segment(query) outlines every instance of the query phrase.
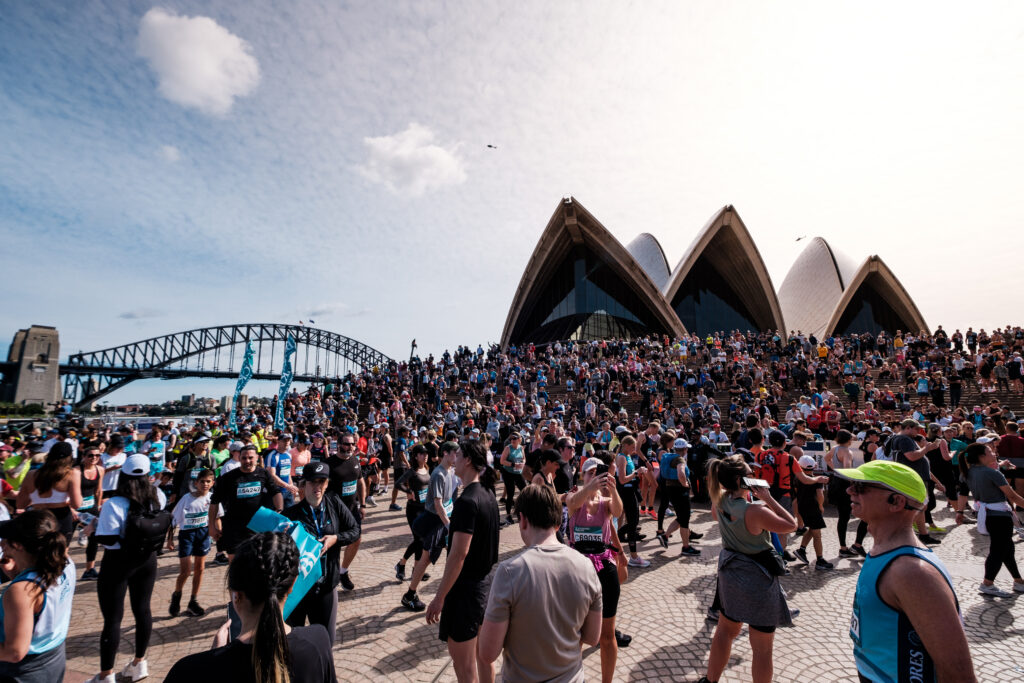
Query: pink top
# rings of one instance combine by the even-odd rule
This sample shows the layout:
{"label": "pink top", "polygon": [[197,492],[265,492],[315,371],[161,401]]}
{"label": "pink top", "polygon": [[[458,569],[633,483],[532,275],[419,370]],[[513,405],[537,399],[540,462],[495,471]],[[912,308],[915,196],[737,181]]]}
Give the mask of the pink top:
{"label": "pink top", "polygon": [[[568,529],[570,545],[575,546],[579,543],[601,543],[607,546],[612,544],[612,537],[611,518],[608,512],[608,500],[601,500],[594,514],[588,513],[588,504],[583,505],[570,519]],[[607,548],[598,554],[585,553],[592,561],[597,571],[601,571],[606,560],[614,562],[616,553],[612,550]]]}

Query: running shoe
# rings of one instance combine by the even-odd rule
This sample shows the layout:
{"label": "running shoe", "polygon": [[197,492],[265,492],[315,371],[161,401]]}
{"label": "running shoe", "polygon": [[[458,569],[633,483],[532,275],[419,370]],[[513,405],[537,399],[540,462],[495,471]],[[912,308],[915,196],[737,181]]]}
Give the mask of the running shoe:
{"label": "running shoe", "polygon": [[690,531],[689,538],[691,541],[695,541],[700,539],[704,537],[704,535],[705,534],[696,532]]}
{"label": "running shoe", "polygon": [[345,591],[350,591],[354,589],[354,585],[350,577],[348,572],[340,574],[340,582]]}
{"label": "running shoe", "polygon": [[86,547],[88,543],[88,539],[83,530],[83,532],[78,533],[77,540],[77,544],[81,547]]}
{"label": "running shoe", "polygon": [[191,598],[189,602],[186,611],[186,615],[194,617],[199,617],[204,616],[206,612],[205,609],[200,606],[195,598]]}
{"label": "running shoe", "polygon": [[405,580],[405,566],[400,563],[396,563],[395,568],[395,575],[397,580],[401,582]]}
{"label": "running shoe", "polygon": [[85,570],[81,578],[82,581],[86,581],[97,580],[99,575],[97,570],[94,567],[89,569]]}
{"label": "running shoe", "polygon": [[815,570],[832,570],[835,568],[834,564],[827,561],[819,557],[815,564]]}
{"label": "running shoe", "polygon": [[407,609],[416,612],[420,612],[425,610],[426,606],[418,597],[416,593],[408,590],[403,596],[401,600],[401,605]]}
{"label": "running shoe", "polygon": [[792,608],[791,607],[790,612],[791,619],[793,619],[797,618],[800,614],[800,609],[798,608]]}
{"label": "running shoe", "polygon": [[632,640],[632,636],[624,634],[618,630],[615,630],[615,636],[617,643],[619,647],[628,647]]}
{"label": "running shoe", "polygon": [[647,535],[642,533],[638,533],[636,536],[638,541],[642,541],[646,539]]}
{"label": "running shoe", "polygon": [[701,551],[691,546],[686,546],[681,549],[681,556],[697,556],[701,555]]}
{"label": "running shoe", "polygon": [[807,530],[806,527],[800,527],[796,529],[795,534],[796,536],[800,536],[804,534]]}
{"label": "running shoe", "polygon": [[229,562],[227,555],[223,552],[218,552],[215,557],[212,563],[214,565],[227,565]]}
{"label": "running shoe", "polygon": [[996,597],[1001,597],[1003,598],[1012,597],[1011,593],[1001,590],[993,584],[989,585],[982,583],[979,587],[979,592],[983,594],[990,595]]}
{"label": "running shoe", "polygon": [[671,507],[666,510],[665,516],[668,517],[673,517],[676,515]]}
{"label": "running shoe", "polygon": [[923,543],[927,545],[936,545],[941,544],[941,540],[931,536],[927,534],[923,534],[918,536],[919,540]]}
{"label": "running shoe", "polygon": [[373,496],[367,496],[365,500],[365,504],[370,507],[377,507],[377,503],[375,501]]}
{"label": "running shoe", "polygon": [[631,567],[646,568],[651,566],[650,561],[640,557],[633,558],[631,557],[628,561],[627,565]]}
{"label": "running shoe", "polygon": [[664,531],[660,531],[656,533],[656,538],[663,548],[668,548],[668,538]]}
{"label": "running shoe", "polygon": [[854,557],[858,556],[858,552],[850,548],[840,548],[839,553],[840,557]]}
{"label": "running shoe", "polygon": [[1014,582],[1013,587],[1013,591],[1016,592],[1020,593],[1024,593],[1024,583]]}
{"label": "running shoe", "polygon": [[401,507],[396,503],[392,503],[389,507],[389,511],[401,511]]}
{"label": "running shoe", "polygon": [[947,533],[947,528],[934,525],[930,525],[928,528],[928,533]]}
{"label": "running shoe", "polygon": [[148,677],[148,664],[144,659],[136,664],[130,662],[122,671],[119,678],[132,682],[138,681]]}
{"label": "running shoe", "polygon": [[376,492],[381,495],[388,493],[389,489],[388,485],[384,485]]}
{"label": "running shoe", "polygon": [[858,544],[854,544],[850,547],[856,554],[862,557],[867,557],[866,549],[862,545]]}
{"label": "running shoe", "polygon": [[169,609],[169,615],[172,617],[176,617],[179,615],[180,611],[181,592],[173,592],[171,598]]}
{"label": "running shoe", "polygon": [[783,559],[787,562],[792,562],[796,561],[796,557],[790,552],[787,550],[783,552]]}
{"label": "running shoe", "polygon": [[422,575],[421,581],[426,581],[430,579],[430,574],[428,573],[424,573],[423,577]]}
{"label": "running shoe", "polygon": [[809,564],[806,548],[800,546],[795,552],[796,559],[798,559],[802,564],[807,565]]}

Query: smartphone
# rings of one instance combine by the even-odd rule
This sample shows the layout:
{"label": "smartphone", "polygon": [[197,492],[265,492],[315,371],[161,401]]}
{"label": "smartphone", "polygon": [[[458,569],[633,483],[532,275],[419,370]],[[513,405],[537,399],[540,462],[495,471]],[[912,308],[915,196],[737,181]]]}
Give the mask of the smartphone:
{"label": "smartphone", "polygon": [[743,482],[744,486],[749,489],[752,488],[769,488],[769,484],[766,480],[753,478],[744,477]]}
{"label": "smartphone", "polygon": [[609,472],[609,465],[603,463],[598,465],[595,469],[595,476],[599,476]]}

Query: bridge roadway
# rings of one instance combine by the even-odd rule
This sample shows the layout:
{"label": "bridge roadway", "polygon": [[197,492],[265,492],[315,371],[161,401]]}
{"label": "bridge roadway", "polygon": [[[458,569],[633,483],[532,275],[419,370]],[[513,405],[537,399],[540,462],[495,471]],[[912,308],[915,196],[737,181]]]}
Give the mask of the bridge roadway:
{"label": "bridge roadway", "polygon": [[[642,527],[647,536],[640,553],[652,561],[650,569],[633,569],[623,590],[618,615],[619,629],[634,636],[631,646],[620,650],[616,681],[696,681],[703,674],[714,626],[703,618],[713,596],[720,537],[706,505],[696,505],[692,527],[705,533],[702,557],[680,559],[678,537],[665,551],[653,540],[654,522],[648,518]],[[413,615],[398,606],[404,587],[395,580],[393,567],[410,539],[404,512],[389,512],[383,504],[367,514],[362,547],[351,569],[356,590],[340,593],[338,635],[334,653],[339,681],[455,681],[454,674],[435,626],[427,626],[422,613]],[[775,641],[775,680],[785,683],[856,682],[848,625],[860,560],[837,559],[834,510],[827,507],[826,557],[836,563],[836,570],[827,573],[799,567],[782,580],[792,606],[802,609],[793,628],[779,629]],[[952,528],[936,551],[952,572],[979,681],[1024,681],[1024,593],[1009,599],[995,599],[976,592],[989,542],[971,526],[953,527],[953,518],[941,500],[935,515],[938,523]],[[154,633],[148,656],[152,680],[160,680],[180,656],[209,648],[214,630],[224,621],[227,596],[225,567],[207,567],[199,602],[210,610],[204,618],[168,617],[166,611],[177,570],[177,558],[169,552],[159,559],[159,577],[153,599]],[[79,683],[98,671],[98,646],[101,621],[93,581],[78,586],[67,647],[68,682]],[[721,681],[750,681],[751,654],[745,631],[735,643],[730,664]],[[119,671],[131,656],[134,633],[128,602],[117,665]],[[501,559],[509,557],[523,549],[517,526],[501,530]],[[586,679],[600,681],[598,649],[585,649]],[[422,599],[429,603],[442,572],[443,558],[421,590]],[[72,553],[80,572],[85,550],[74,545]],[[1009,576],[1002,571],[996,583],[1009,589]],[[1019,560],[1024,542],[1017,540]]]}

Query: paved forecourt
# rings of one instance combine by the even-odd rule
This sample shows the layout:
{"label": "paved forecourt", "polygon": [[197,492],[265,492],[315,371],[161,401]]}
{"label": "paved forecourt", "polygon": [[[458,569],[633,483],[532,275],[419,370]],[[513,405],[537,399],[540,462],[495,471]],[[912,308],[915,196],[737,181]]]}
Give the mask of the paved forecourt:
{"label": "paved forecourt", "polygon": [[[680,559],[678,535],[666,551],[653,540],[655,523],[650,517],[642,526],[647,536],[640,553],[653,562],[649,569],[631,569],[618,609],[618,628],[634,637],[630,647],[620,649],[616,680],[696,681],[703,673],[714,625],[704,619],[713,595],[719,536],[706,505],[695,507],[693,528],[706,534],[698,546],[704,549],[701,557]],[[338,642],[334,654],[339,681],[455,681],[454,673],[443,644],[437,639],[437,626],[426,625],[423,613],[409,613],[398,605],[406,586],[395,581],[393,567],[410,539],[404,513],[386,511],[386,503],[368,511],[362,547],[351,570],[356,590],[340,593]],[[798,567],[783,581],[792,606],[802,610],[793,628],[778,630],[775,641],[775,679],[779,681],[857,681],[848,634],[849,615],[861,561],[838,558],[833,508],[826,511],[830,528],[824,531],[826,558],[836,563],[836,570],[827,572]],[[1024,650],[1024,594],[1004,600],[978,594],[988,541],[971,526],[954,527],[951,512],[938,509],[935,520],[951,529],[936,549],[954,577],[979,680],[1024,680],[1024,668],[1017,655]],[[177,556],[168,552],[159,559],[159,574],[152,605],[155,621],[148,658],[152,680],[160,680],[179,657],[209,648],[214,633],[226,616],[226,568],[209,566],[199,601],[209,612],[202,618],[166,616],[177,568]],[[68,681],[78,682],[97,672],[99,636],[102,623],[93,582],[79,583],[67,645]],[[751,655],[744,628],[722,681],[750,681]],[[117,670],[123,667],[133,651],[134,625],[127,603]],[[502,560],[522,549],[517,526],[501,530]],[[429,604],[443,569],[443,557],[419,591],[422,599]],[[584,652],[588,680],[600,680],[600,661],[596,646]],[[74,544],[72,553],[81,573],[85,550]],[[1004,571],[996,582],[1009,589],[1009,577]],[[849,541],[853,540],[855,521],[850,526]]]}

